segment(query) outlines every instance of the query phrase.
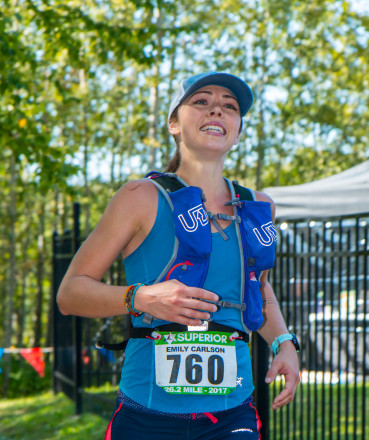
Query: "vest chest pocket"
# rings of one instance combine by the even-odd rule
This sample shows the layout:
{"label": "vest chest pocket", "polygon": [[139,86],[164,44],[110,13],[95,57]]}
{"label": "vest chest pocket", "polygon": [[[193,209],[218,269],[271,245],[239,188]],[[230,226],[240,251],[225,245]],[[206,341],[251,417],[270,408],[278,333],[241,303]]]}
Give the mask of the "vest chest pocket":
{"label": "vest chest pocket", "polygon": [[243,319],[245,324],[249,330],[254,331],[258,330],[263,323],[264,320],[262,312],[262,299],[260,289],[260,285],[261,283],[257,280],[253,280],[249,279],[246,283],[245,287],[247,290],[245,297],[246,308],[243,313]]}
{"label": "vest chest pocket", "polygon": [[263,323],[264,320],[262,312],[262,299],[260,289],[260,283],[258,279],[260,275],[261,271],[269,269],[274,266],[275,254],[275,247],[277,236],[275,228],[272,220],[270,204],[266,202],[254,201],[256,202],[246,202],[244,206],[237,209],[242,220],[240,228],[242,244],[244,251],[245,289],[245,295],[244,300],[246,304],[246,308],[243,313],[243,319],[244,323],[249,330],[254,331],[258,330]]}
{"label": "vest chest pocket", "polygon": [[240,226],[242,240],[242,244],[248,256],[254,258],[254,264],[249,266],[250,270],[262,271],[273,267],[275,258],[275,247],[277,239],[277,235],[276,230],[272,221],[270,206],[268,202],[256,201],[258,202],[246,202],[244,207],[237,209],[242,219]]}
{"label": "vest chest pocket", "polygon": [[195,187],[186,187],[169,194],[173,209],[172,216],[175,228],[175,233],[178,250],[174,260],[171,262],[170,266],[162,280],[167,281],[173,279],[180,281],[189,286],[202,286],[205,280],[207,274],[211,249],[211,232],[207,214],[204,208],[201,198],[202,193],[200,189]]}

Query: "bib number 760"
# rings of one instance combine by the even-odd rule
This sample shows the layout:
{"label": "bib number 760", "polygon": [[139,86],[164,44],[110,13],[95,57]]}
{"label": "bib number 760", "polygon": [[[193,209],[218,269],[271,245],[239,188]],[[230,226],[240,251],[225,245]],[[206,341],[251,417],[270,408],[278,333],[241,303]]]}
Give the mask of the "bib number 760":
{"label": "bib number 760", "polygon": [[[185,376],[186,382],[193,385],[197,385],[202,381],[203,375],[203,360],[201,356],[197,354],[191,354],[185,357]],[[207,361],[207,379],[210,384],[215,385],[221,384],[224,378],[224,362],[221,356],[217,355],[211,355]],[[181,355],[175,355],[167,355],[167,360],[173,361],[169,382],[171,384],[176,384],[177,382],[181,364]]]}

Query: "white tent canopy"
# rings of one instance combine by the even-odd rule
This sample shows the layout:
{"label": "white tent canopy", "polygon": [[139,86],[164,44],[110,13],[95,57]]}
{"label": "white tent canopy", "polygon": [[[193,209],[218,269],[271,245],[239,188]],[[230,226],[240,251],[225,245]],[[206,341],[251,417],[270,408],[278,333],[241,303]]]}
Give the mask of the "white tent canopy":
{"label": "white tent canopy", "polygon": [[276,205],[276,218],[280,220],[285,219],[308,218],[316,218],[331,217],[352,214],[369,213],[369,160],[338,174],[302,185],[278,187],[271,187],[263,189],[264,192],[271,196]]}

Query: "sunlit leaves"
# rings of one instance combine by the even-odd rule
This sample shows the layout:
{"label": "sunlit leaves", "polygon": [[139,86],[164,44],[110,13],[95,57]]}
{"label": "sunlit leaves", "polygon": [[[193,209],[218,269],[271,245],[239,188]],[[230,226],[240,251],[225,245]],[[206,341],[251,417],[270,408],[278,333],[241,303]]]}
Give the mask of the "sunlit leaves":
{"label": "sunlit leaves", "polygon": [[[18,207],[17,231],[23,244],[30,240],[27,258],[32,262],[37,254],[37,207],[46,202],[48,234],[54,228],[70,227],[71,201],[78,200],[91,207],[90,217],[84,222],[94,226],[113,191],[128,178],[140,176],[154,163],[156,168],[162,168],[173,148],[166,127],[166,120],[169,96],[184,76],[207,70],[229,71],[250,82],[255,98],[255,104],[246,118],[239,146],[233,148],[226,162],[226,175],[250,186],[300,183],[344,169],[368,157],[369,88],[368,63],[369,19],[367,15],[354,12],[349,1],[327,0],[159,0],[20,0],[12,2],[0,0],[0,185],[2,196],[3,225],[9,224],[9,207],[10,157],[16,157]],[[0,225],[1,265],[5,267],[9,251],[5,226]],[[35,274],[28,281],[33,295]],[[17,246],[17,259],[21,260],[21,246]],[[21,280],[17,274],[18,292]],[[0,273],[0,285],[5,279]]]}

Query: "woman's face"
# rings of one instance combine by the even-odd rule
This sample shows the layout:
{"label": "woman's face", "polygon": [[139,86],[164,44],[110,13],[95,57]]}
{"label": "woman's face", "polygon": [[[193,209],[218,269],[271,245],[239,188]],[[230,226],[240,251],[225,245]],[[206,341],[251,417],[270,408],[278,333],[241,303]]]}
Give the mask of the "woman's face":
{"label": "woman's face", "polygon": [[184,147],[194,152],[196,151],[202,154],[212,154],[217,153],[225,154],[238,140],[241,121],[239,106],[237,100],[229,90],[220,86],[213,85],[206,86],[198,90],[184,101],[178,109],[178,118],[170,123],[169,130],[172,135],[176,135],[180,138],[181,150],[182,156]]}

